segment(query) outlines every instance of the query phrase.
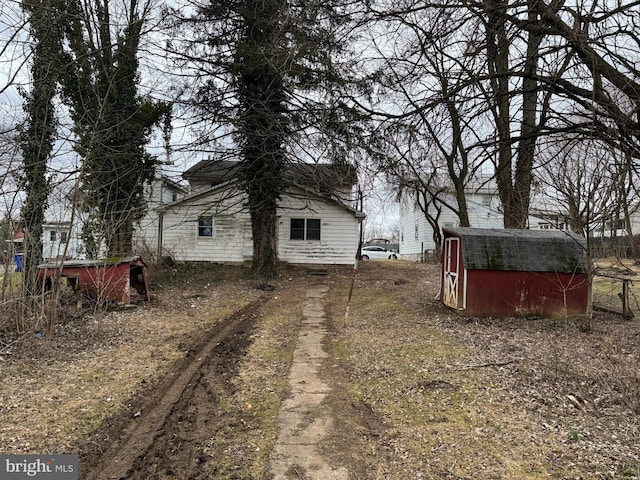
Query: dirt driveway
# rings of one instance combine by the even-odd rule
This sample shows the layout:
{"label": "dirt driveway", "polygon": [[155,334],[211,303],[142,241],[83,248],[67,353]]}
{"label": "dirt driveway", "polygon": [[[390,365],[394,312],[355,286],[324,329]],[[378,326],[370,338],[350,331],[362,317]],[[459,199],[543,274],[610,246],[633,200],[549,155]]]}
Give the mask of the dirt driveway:
{"label": "dirt driveway", "polygon": [[[329,465],[353,479],[640,479],[640,421],[639,322],[603,315],[596,316],[590,333],[570,321],[535,319],[479,319],[458,317],[435,300],[438,289],[438,266],[392,261],[365,263],[354,282],[353,297],[346,316],[352,270],[332,267],[325,272],[290,268],[271,285],[257,285],[242,269],[230,267],[184,267],[173,281],[156,290],[152,303],[130,311],[61,315],[54,337],[42,340],[31,334],[13,338],[6,323],[0,342],[0,453],[80,453],[82,479],[271,479],[272,452],[280,433],[279,416],[295,388],[289,377],[304,318],[304,300],[310,284],[325,285],[323,350],[328,353],[319,364],[319,377],[328,387],[322,408],[332,421],[317,449]],[[315,479],[314,472],[293,466],[284,474],[288,479]]]}

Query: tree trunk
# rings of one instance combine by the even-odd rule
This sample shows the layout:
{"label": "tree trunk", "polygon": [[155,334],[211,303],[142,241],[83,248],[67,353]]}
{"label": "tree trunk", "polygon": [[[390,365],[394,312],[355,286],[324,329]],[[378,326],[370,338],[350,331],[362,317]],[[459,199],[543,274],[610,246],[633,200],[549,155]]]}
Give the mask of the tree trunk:
{"label": "tree trunk", "polygon": [[511,147],[509,80],[509,41],[507,35],[505,13],[507,5],[503,0],[487,0],[485,4],[488,20],[486,24],[487,33],[487,57],[492,97],[494,119],[496,126],[497,143],[496,150],[496,181],[499,195],[503,208],[505,228],[517,228],[518,219],[513,210],[513,202],[512,163],[513,155]]}
{"label": "tree trunk", "polygon": [[42,245],[43,225],[49,190],[49,183],[46,177],[48,163],[52,149],[57,125],[53,104],[59,73],[59,51],[57,43],[59,32],[49,13],[51,9],[50,1],[37,1],[24,2],[24,7],[30,14],[31,32],[35,39],[35,46],[33,51],[32,78],[32,88],[26,99],[24,108],[27,115],[27,128],[21,133],[20,142],[24,167],[24,187],[28,196],[22,211],[24,232],[23,265],[25,293],[29,296],[37,294],[37,266],[42,260]]}
{"label": "tree trunk", "polygon": [[[493,97],[495,103],[494,112],[497,134],[497,162],[496,181],[504,213],[504,228],[527,228],[531,192],[532,174],[537,138],[539,133],[538,114],[543,115],[539,110],[539,90],[536,76],[539,52],[542,35],[536,32],[529,33],[527,44],[527,54],[522,72],[522,116],[515,169],[513,165],[512,139],[510,130],[511,110],[509,80],[515,73],[509,69],[510,42],[507,35],[506,24],[506,14],[507,2],[500,0],[488,0],[485,4],[488,18],[487,29],[487,54]],[[527,0],[528,20],[533,23],[538,17],[538,0]]]}
{"label": "tree trunk", "polygon": [[239,123],[243,157],[241,179],[248,197],[253,239],[253,271],[262,278],[271,278],[277,274],[277,249],[276,240],[277,218],[277,205],[283,190],[283,171],[286,160],[286,153],[283,146],[288,133],[285,102],[286,96],[282,73],[277,70],[278,62],[274,56],[276,48],[281,40],[276,18],[283,14],[283,5],[279,0],[259,1],[254,0],[246,10],[244,35],[237,49],[236,64],[239,74],[239,95],[242,108]]}
{"label": "tree trunk", "polygon": [[[530,32],[527,41],[527,56],[525,60],[523,75],[522,110],[522,118],[516,163],[513,194],[511,195],[510,220],[515,228],[527,228],[531,194],[531,186],[533,178],[533,170],[535,150],[539,131],[537,114],[544,115],[538,108],[539,100],[539,89],[537,75],[539,51],[542,35],[536,32]],[[535,22],[538,16],[538,0],[527,0],[529,22]]]}
{"label": "tree trunk", "polygon": [[276,227],[277,221],[275,204],[265,205],[263,198],[254,199],[260,203],[251,212],[252,229],[253,237],[253,255],[252,270],[259,276],[263,278],[274,278],[277,274],[277,256]]}

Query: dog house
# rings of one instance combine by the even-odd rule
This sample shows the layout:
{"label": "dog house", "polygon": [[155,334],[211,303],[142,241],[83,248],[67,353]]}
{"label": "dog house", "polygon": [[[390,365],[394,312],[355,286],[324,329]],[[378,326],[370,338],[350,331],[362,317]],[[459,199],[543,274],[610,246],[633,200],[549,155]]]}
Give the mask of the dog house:
{"label": "dog house", "polygon": [[500,317],[528,316],[560,317],[585,315],[588,304],[588,285],[586,243],[585,239],[569,232],[554,230],[535,230],[451,228],[443,230],[442,268],[441,279],[441,302],[465,315]]}
{"label": "dog house", "polygon": [[78,295],[79,300],[81,294],[86,294],[100,301],[108,300],[121,303],[127,303],[131,302],[130,289],[134,289],[149,302],[150,298],[147,266],[140,257],[136,256],[97,260],[71,260],[42,264],[37,266],[38,271],[37,276],[39,288],[44,291],[52,289],[52,282],[59,278],[65,278],[68,284]]}

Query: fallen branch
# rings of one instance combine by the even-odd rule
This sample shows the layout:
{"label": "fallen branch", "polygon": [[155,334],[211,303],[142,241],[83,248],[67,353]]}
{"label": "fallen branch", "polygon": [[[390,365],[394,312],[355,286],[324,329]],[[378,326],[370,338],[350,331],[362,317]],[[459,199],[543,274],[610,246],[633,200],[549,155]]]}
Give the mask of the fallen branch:
{"label": "fallen branch", "polygon": [[492,367],[499,367],[504,366],[518,362],[515,360],[509,360],[511,361],[501,362],[493,362],[481,364],[465,365],[453,365],[456,367],[463,369],[483,368]]}

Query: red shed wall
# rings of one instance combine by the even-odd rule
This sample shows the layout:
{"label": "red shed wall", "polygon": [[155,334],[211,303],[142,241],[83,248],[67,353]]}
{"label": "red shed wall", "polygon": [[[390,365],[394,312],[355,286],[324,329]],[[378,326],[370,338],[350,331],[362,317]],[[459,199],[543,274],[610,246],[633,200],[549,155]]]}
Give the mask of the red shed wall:
{"label": "red shed wall", "polygon": [[[130,301],[130,264],[128,262],[113,265],[79,266],[65,266],[60,273],[62,277],[75,278],[79,283],[78,288],[93,294],[98,298],[108,299],[114,301],[119,301],[127,303]],[[55,277],[58,273],[60,269],[39,269],[38,276],[41,287],[47,277]]]}
{"label": "red shed wall", "polygon": [[467,270],[466,307],[463,312],[466,315],[505,317],[528,315],[538,315],[548,317],[560,317],[586,314],[588,299],[587,275],[583,274],[502,271],[488,270]]}

